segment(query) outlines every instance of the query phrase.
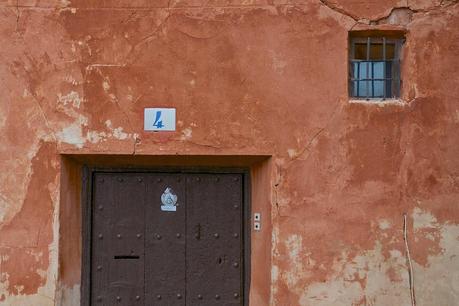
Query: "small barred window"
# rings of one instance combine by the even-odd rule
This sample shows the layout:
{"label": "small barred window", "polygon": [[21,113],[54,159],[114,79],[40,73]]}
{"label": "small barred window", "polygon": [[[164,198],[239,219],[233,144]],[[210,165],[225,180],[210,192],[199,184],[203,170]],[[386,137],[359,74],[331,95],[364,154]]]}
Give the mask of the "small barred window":
{"label": "small barred window", "polygon": [[350,42],[349,93],[353,99],[380,100],[400,98],[401,79],[400,72],[400,57],[403,39],[398,38],[380,37],[354,37],[350,36]]}

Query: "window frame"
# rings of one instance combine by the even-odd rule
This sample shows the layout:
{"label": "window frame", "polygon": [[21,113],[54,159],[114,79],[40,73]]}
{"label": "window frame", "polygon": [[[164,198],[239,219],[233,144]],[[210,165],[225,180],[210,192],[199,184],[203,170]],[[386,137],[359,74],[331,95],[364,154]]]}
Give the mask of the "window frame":
{"label": "window frame", "polygon": [[[403,47],[405,40],[403,33],[386,33],[382,30],[375,33],[364,31],[362,32],[350,32],[349,36],[348,51],[348,96],[350,100],[375,102],[384,101],[397,101],[401,99],[403,79],[402,81],[401,62]],[[370,63],[383,63],[383,78],[375,78],[373,69],[370,77],[369,69],[370,65],[366,65],[366,78],[354,77],[354,62]],[[383,59],[370,59],[371,45],[382,44]],[[355,58],[356,44],[366,44],[366,59],[363,60]],[[366,95],[359,95],[359,91],[355,96],[355,83],[366,82]],[[374,84],[375,81],[383,82],[383,92],[382,97],[378,96],[375,97]],[[386,53],[388,44],[394,45],[394,55],[393,59],[387,59]],[[387,71],[387,63],[391,62],[391,74],[388,78]],[[372,85],[372,90],[370,90],[370,84]],[[388,87],[390,87],[390,92],[388,93]],[[370,95],[370,91],[373,93]]]}

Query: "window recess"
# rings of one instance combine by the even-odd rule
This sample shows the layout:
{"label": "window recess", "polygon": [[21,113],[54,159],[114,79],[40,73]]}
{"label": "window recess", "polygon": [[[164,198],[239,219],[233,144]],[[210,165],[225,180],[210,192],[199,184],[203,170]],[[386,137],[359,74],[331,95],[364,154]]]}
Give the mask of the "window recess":
{"label": "window recess", "polygon": [[393,38],[389,38],[382,36],[374,37],[370,36],[364,37],[354,37],[350,36],[349,85],[349,94],[351,98],[356,99],[376,100],[395,99],[400,97],[401,80],[400,73],[400,57],[403,39]]}

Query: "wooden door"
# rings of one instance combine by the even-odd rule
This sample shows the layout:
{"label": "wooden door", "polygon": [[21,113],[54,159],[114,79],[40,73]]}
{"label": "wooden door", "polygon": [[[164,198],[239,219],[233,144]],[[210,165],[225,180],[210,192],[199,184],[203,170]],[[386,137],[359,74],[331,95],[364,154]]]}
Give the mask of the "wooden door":
{"label": "wooden door", "polygon": [[92,227],[91,232],[90,305],[164,305],[171,306],[216,305],[235,306],[244,304],[244,230],[243,175],[226,173],[151,173],[96,172],[93,176]]}

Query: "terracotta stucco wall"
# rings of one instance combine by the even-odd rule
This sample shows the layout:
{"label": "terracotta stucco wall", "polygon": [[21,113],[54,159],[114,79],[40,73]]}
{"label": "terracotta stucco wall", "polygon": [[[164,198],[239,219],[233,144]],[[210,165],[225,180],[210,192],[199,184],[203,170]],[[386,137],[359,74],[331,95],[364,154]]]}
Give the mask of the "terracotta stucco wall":
{"label": "terracotta stucco wall", "polygon": [[[268,280],[269,290],[255,290],[250,305],[411,305],[403,230],[403,213],[407,214],[417,305],[456,305],[459,298],[459,131],[459,4],[455,1],[356,1],[223,0],[105,1],[2,0],[0,8],[0,305],[78,305],[79,277],[58,280],[59,257],[70,253],[59,246],[61,175],[76,181],[79,175],[66,171],[59,155],[89,153],[150,155],[271,155],[269,168],[264,167],[256,184],[269,184],[266,196],[254,195],[264,205],[273,228],[264,229],[263,243],[271,248],[267,279],[254,279],[253,287]],[[403,59],[403,101],[390,104],[349,103],[347,91],[347,48],[348,30],[374,27],[406,29]],[[153,134],[143,132],[143,108],[155,106],[177,107],[177,133]]]}

